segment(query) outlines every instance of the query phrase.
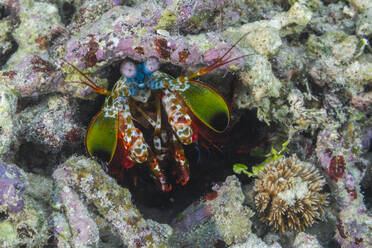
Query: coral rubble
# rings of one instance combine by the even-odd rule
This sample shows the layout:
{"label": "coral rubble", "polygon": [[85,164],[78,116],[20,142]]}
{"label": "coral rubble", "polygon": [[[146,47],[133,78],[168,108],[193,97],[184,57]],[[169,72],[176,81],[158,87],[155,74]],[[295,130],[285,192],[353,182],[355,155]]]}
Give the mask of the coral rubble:
{"label": "coral rubble", "polygon": [[367,161],[357,156],[362,147],[361,131],[350,123],[348,132],[339,133],[332,129],[321,131],[318,135],[316,150],[317,156],[321,165],[332,180],[337,193],[335,197],[339,206],[337,220],[336,238],[342,247],[368,247],[372,245],[372,240],[370,235],[372,228],[371,224],[372,216],[363,202],[363,196],[360,188],[360,184],[366,170]]}
{"label": "coral rubble", "polygon": [[[331,247],[336,242],[343,248],[372,248],[372,189],[371,170],[372,116],[372,5],[370,0],[348,0],[344,1],[322,0],[213,1],[195,0],[66,0],[62,1],[0,0],[0,247],[7,247],[195,247],[229,246],[234,247]],[[125,59],[141,62],[152,56],[159,59],[162,70],[173,76],[192,73],[215,62],[245,34],[243,38],[230,52],[231,58],[248,55],[207,74],[201,80],[217,89],[231,104],[232,133],[237,133],[227,146],[238,143],[239,149],[227,152],[224,171],[224,177],[210,181],[210,176],[200,175],[203,185],[201,192],[212,189],[202,200],[179,201],[171,194],[158,198],[166,198],[157,211],[171,215],[176,211],[182,212],[173,222],[168,218],[166,224],[156,223],[157,212],[142,215],[134,203],[143,204],[106,174],[104,165],[83,156],[84,133],[103,100],[89,88],[76,82],[85,80],[67,61],[78,68],[101,87],[110,89],[119,77],[119,64]],[[231,177],[231,164],[241,158],[254,165],[259,159],[253,152],[262,154],[274,143],[284,137],[288,139],[291,156],[269,163],[254,184],[252,179]],[[262,141],[240,135],[259,122],[253,129]],[[250,205],[264,221],[255,223],[256,214],[245,205],[250,195]],[[311,225],[324,214],[328,220]],[[248,191],[245,201],[240,182]],[[327,181],[326,193],[321,192]],[[195,171],[203,171],[200,165]],[[275,231],[267,231],[271,225]]]}
{"label": "coral rubble", "polygon": [[[97,208],[98,212],[110,223],[126,245],[130,247],[167,247],[167,240],[172,232],[171,228],[167,225],[162,225],[150,220],[145,220],[131,201],[131,195],[128,190],[119,186],[103,171],[98,163],[90,159],[83,157],[72,157],[58,168],[53,174],[54,179],[62,185],[68,185],[82,195]],[[72,231],[74,236],[73,241],[94,244],[97,233],[97,228],[88,215],[84,206],[79,199],[76,193],[71,193],[71,189],[63,186],[59,194],[63,205],[67,208],[75,207],[81,214],[78,215],[73,211],[68,210],[66,214],[67,220],[61,220],[61,224],[67,221],[71,228],[81,228],[86,225],[92,226],[83,237],[78,231]],[[59,230],[57,221],[56,232]],[[62,234],[58,233],[57,236]]]}
{"label": "coral rubble", "polygon": [[18,98],[18,95],[16,90],[4,86],[0,86],[0,158],[3,160],[9,160],[15,152],[12,148],[16,145],[17,141],[18,126],[15,117]]}
{"label": "coral rubble", "polygon": [[25,109],[18,115],[18,121],[25,124],[20,133],[24,138],[28,142],[45,146],[50,152],[55,153],[61,150],[62,146],[68,143],[70,145],[81,140],[82,132],[83,129],[73,119],[75,109],[73,100],[72,100],[67,97],[61,97],[53,96],[47,98],[39,104]]}
{"label": "coral rubble", "polygon": [[185,210],[172,222],[175,229],[175,234],[170,241],[171,247],[184,247],[184,245],[191,244],[205,248],[212,247],[220,240],[229,245],[242,243],[251,236],[251,223],[249,219],[254,213],[247,207],[242,205],[244,198],[239,182],[235,176],[229,176],[222,185],[215,185],[212,192],[208,193],[203,200],[190,206]]}
{"label": "coral rubble", "polygon": [[[41,246],[47,243],[49,238],[48,229],[49,228],[48,219],[49,211],[37,196],[32,193],[28,188],[33,185],[32,181],[33,175],[26,173],[15,165],[7,164],[0,162],[0,242],[0,247],[17,247],[21,246],[30,247]],[[39,185],[45,187],[41,192],[46,193],[51,186],[45,183],[40,180]],[[44,194],[44,199],[47,203],[50,200],[47,194]]]}
{"label": "coral rubble", "polygon": [[0,177],[1,175],[0,182],[0,204],[8,209],[6,211],[14,212],[18,212],[22,210],[24,205],[24,201],[22,198],[22,196],[25,186],[20,180],[20,172],[17,167],[13,167],[2,163],[0,163]]}

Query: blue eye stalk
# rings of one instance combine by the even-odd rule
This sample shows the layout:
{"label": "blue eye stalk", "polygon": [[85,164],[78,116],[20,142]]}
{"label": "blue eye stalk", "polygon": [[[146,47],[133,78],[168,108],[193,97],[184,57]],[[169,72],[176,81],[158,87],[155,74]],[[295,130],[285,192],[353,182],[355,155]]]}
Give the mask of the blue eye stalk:
{"label": "blue eye stalk", "polygon": [[152,73],[158,70],[160,66],[158,59],[154,57],[150,57],[148,60],[140,64],[135,65],[132,61],[126,61],[122,63],[120,70],[122,75],[126,77],[126,81],[129,87],[130,87],[131,95],[135,95],[138,89],[143,89],[148,88],[153,89],[153,84],[151,79]]}

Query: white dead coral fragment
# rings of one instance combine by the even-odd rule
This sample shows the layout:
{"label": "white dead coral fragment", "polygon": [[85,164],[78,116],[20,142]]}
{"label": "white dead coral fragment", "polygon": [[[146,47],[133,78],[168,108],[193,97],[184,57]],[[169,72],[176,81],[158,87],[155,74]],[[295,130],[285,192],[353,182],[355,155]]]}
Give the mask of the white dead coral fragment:
{"label": "white dead coral fragment", "polygon": [[0,157],[3,159],[10,156],[12,145],[16,144],[16,138],[18,131],[18,123],[13,119],[16,114],[16,110],[17,106],[18,96],[17,92],[13,89],[5,86],[0,85]]}

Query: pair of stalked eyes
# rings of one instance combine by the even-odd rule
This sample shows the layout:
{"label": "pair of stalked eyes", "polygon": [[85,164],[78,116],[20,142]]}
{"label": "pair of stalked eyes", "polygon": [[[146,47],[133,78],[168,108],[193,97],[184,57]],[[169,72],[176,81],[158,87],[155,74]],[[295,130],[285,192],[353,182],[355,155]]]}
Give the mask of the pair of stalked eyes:
{"label": "pair of stalked eyes", "polygon": [[[129,78],[130,78],[136,75],[137,69],[137,68],[136,64],[130,61],[125,61],[121,64],[120,69],[121,74]],[[158,70],[160,66],[159,60],[155,57],[149,57],[144,64],[145,69],[149,72],[153,72]]]}

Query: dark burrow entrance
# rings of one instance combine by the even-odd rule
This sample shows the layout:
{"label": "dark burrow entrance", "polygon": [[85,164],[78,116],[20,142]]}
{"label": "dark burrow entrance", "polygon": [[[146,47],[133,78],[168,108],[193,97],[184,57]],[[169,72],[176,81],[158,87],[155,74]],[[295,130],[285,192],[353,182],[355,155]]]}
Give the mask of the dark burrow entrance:
{"label": "dark burrow entrance", "polygon": [[[226,139],[223,145],[220,145],[220,149],[216,148],[200,138],[199,143],[184,147],[187,158],[190,164],[190,181],[184,186],[175,184],[175,178],[172,178],[172,169],[170,169],[170,162],[162,165],[167,168],[168,179],[173,185],[172,191],[168,192],[161,192],[156,186],[153,179],[149,175],[147,168],[137,168],[137,186],[127,185],[133,194],[133,198],[137,206],[145,218],[150,218],[163,223],[171,223],[174,218],[192,203],[207,196],[212,190],[212,186],[217,183],[225,181],[226,177],[233,174],[233,163],[245,163],[249,165],[254,165],[262,160],[262,158],[250,155],[253,150],[260,147],[264,150],[268,146],[268,137],[265,136],[267,125],[257,120],[255,111],[247,111],[241,115],[240,120],[226,135]],[[241,182],[248,182],[250,179],[243,175],[240,176]]]}

